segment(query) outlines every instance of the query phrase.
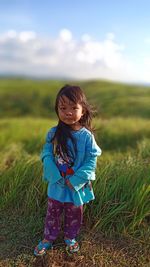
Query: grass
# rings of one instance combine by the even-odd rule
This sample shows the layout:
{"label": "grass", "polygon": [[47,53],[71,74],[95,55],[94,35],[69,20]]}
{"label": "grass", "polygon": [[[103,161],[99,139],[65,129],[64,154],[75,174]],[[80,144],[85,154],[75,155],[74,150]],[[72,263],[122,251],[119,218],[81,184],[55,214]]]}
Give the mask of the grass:
{"label": "grass", "polygon": [[[117,148],[115,151],[115,143],[112,135],[113,150],[110,142],[110,151],[103,155],[98,161],[97,178],[93,185],[96,196],[96,200],[91,205],[90,209],[85,209],[86,216],[94,219],[90,222],[96,228],[108,233],[114,232],[132,234],[137,233],[147,225],[147,219],[150,214],[149,206],[150,188],[150,169],[149,165],[150,147],[150,143],[147,137],[149,134],[149,126],[145,121],[139,120],[138,126],[133,125],[131,118],[129,122],[132,126],[129,133],[129,136],[134,135],[135,129],[138,137],[134,145],[132,143],[129,149],[129,144],[125,136],[126,133],[125,128],[120,130],[122,123],[121,118],[117,121],[116,119],[115,137],[119,144],[119,150],[123,149],[117,153]],[[1,197],[1,204],[2,208],[14,208],[22,210],[26,210],[26,213],[31,214],[44,206],[46,193],[46,184],[41,182],[42,170],[42,165],[39,158],[38,152],[42,147],[46,133],[46,129],[50,128],[54,122],[53,120],[50,124],[48,120],[33,120],[30,118],[22,119],[2,120],[0,124],[1,130],[4,132],[3,137],[0,141],[2,149],[0,166],[1,174],[1,185],[2,190]],[[102,142],[99,137],[101,132],[103,138],[103,132],[107,141],[109,133],[113,131],[113,123],[112,120],[104,126],[96,121],[98,127],[103,129],[96,133],[98,143]],[[122,133],[125,144],[121,148],[121,142],[118,141]],[[23,125],[28,125],[28,128],[24,128]],[[4,145],[7,139],[7,145]],[[147,128],[147,132],[143,129]]]}
{"label": "grass", "polygon": [[[69,82],[67,81],[54,81],[46,80],[48,81],[37,80],[15,79],[0,79],[0,118],[29,116],[36,117],[46,117],[48,118],[51,113],[51,117],[55,117],[54,107],[55,97],[58,91],[64,84]],[[111,118],[120,116],[124,118],[130,117],[149,118],[150,110],[150,87],[107,82],[105,81],[92,81],[84,82],[70,81],[71,84],[78,84],[82,87],[91,103],[92,104],[97,107],[98,112],[103,119]]]}
{"label": "grass", "polygon": [[102,166],[101,170],[98,170],[97,179],[94,185],[95,192],[97,197],[95,201],[92,204],[89,217],[91,216],[97,218],[95,226],[94,224],[94,229],[101,230],[108,233],[108,232],[112,233],[113,232],[136,235],[136,233],[140,232],[142,228],[144,229],[146,225],[147,219],[150,214],[149,204],[150,196],[150,169],[145,162],[140,159],[134,158],[129,159],[116,163],[116,162],[108,165]]}
{"label": "grass", "polygon": [[74,256],[68,256],[65,251],[62,233],[54,245],[54,249],[48,252],[47,256],[40,258],[35,258],[33,255],[33,250],[39,236],[42,235],[42,227],[44,216],[39,218],[38,214],[33,216],[28,217],[22,214],[12,212],[6,213],[2,217],[2,226],[3,233],[2,238],[4,241],[4,246],[0,249],[3,250],[3,254],[1,258],[1,266],[8,267],[16,266],[17,267],[63,267],[78,266],[82,267],[86,266],[115,267],[125,267],[129,266],[136,267],[138,266],[143,267],[148,267],[150,260],[148,251],[150,247],[148,241],[144,243],[138,239],[138,240],[128,237],[106,237],[102,232],[98,233],[94,233],[85,221],[79,237],[79,242],[81,247],[80,251]]}
{"label": "grass", "polygon": [[84,206],[84,222],[79,238],[81,249],[76,256],[68,257],[65,251],[62,233],[56,242],[53,250],[49,252],[47,256],[39,259],[33,258],[33,250],[38,241],[42,236],[47,200],[46,194],[47,186],[42,180],[42,165],[38,157],[45,139],[47,130],[56,124],[52,103],[57,90],[63,82],[20,80],[0,80],[0,113],[1,118],[0,123],[0,155],[1,159],[0,166],[1,197],[0,202],[2,213],[1,225],[2,233],[1,261],[0,266],[39,267],[73,266],[128,267],[146,267],[150,266],[149,250],[150,246],[150,210],[149,206],[150,200],[150,125],[149,117],[150,113],[149,105],[150,95],[149,87],[134,86],[95,81],[80,83],[93,103],[98,106],[98,114],[94,121],[96,139],[103,152],[102,157],[98,158],[97,177],[93,184],[96,199]]}
{"label": "grass", "polygon": [[[39,157],[39,153],[43,143],[47,130],[55,124],[55,121],[40,119],[25,118],[19,119],[15,119],[3,119],[0,123],[0,127],[3,134],[0,142],[2,150],[0,167],[1,177],[1,207],[3,211],[2,221],[3,237],[4,244],[3,245],[2,266],[78,266],[147,266],[149,260],[148,255],[150,231],[149,225],[150,211],[149,207],[150,193],[150,169],[149,158],[150,154],[149,127],[146,120],[139,119],[137,125],[131,118],[127,120],[127,126],[131,125],[130,133],[134,138],[135,130],[138,134],[134,144],[127,141],[124,137],[128,135],[123,122],[120,117],[116,122],[115,135],[116,140],[120,138],[121,132],[125,142],[122,148],[119,141],[119,150],[116,149],[117,143],[114,143],[113,134],[110,144],[110,151],[108,145],[104,144],[109,149],[104,149],[103,157],[99,158],[97,170],[97,178],[93,185],[96,197],[94,201],[84,207],[84,226],[80,236],[81,252],[75,257],[68,258],[65,252],[61,236],[56,243],[55,249],[42,259],[35,259],[33,256],[33,249],[42,235],[43,226],[46,208],[46,183],[41,183],[42,167]],[[105,142],[113,129],[114,120],[106,121],[96,119],[95,124],[97,129],[96,137],[99,144],[105,136]]]}
{"label": "grass", "polygon": [[[147,226],[146,221],[149,215],[150,216],[149,204],[150,186],[149,188],[150,180],[150,167],[141,160],[138,161],[133,159],[129,161],[119,162],[117,163],[103,164],[97,172],[97,179],[93,185],[96,197],[96,200],[89,206],[91,207],[85,209],[85,216],[94,219],[89,221],[97,231],[101,230],[108,233],[116,232],[121,233],[134,234]],[[1,182],[3,190],[1,195],[2,197],[1,204],[3,208],[13,208],[22,210],[29,215],[36,212],[44,207],[46,194],[46,184],[41,182],[42,170],[41,164],[36,156],[28,156],[21,159],[7,169],[2,177]]]}
{"label": "grass", "polygon": [[[96,138],[99,144],[104,152],[104,158],[107,151],[111,154],[110,152],[114,153],[117,152],[126,152],[132,149],[136,149],[138,144],[144,141],[143,140],[147,139],[147,143],[150,136],[150,122],[148,119],[134,118],[124,118],[113,118],[109,120],[103,120],[99,118],[94,119],[94,125]],[[35,153],[39,153],[40,150],[45,139],[46,133],[51,127],[57,124],[56,120],[40,118],[24,117],[26,118],[22,118],[0,119],[0,129],[2,134],[0,136],[0,145],[1,151],[11,144],[14,143],[21,144],[26,151],[32,154]]]}

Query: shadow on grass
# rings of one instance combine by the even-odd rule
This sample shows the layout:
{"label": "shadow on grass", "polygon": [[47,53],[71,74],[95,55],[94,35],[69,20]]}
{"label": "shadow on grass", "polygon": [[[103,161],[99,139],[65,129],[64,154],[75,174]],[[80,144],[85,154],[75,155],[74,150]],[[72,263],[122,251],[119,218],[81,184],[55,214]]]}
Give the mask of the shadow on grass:
{"label": "shadow on grass", "polygon": [[1,227],[2,232],[1,245],[1,259],[0,266],[5,267],[56,267],[86,267],[84,266],[117,267],[129,266],[136,267],[138,266],[145,267],[149,266],[150,262],[149,254],[148,253],[150,246],[142,241],[124,238],[111,238],[105,237],[100,233],[91,232],[87,225],[82,228],[80,233],[79,240],[80,246],[81,248],[79,252],[73,255],[68,255],[65,250],[63,239],[63,233],[61,233],[52,250],[51,250],[44,256],[35,258],[33,255],[33,251],[39,240],[42,236],[43,232],[44,216],[38,215],[27,216],[14,212],[6,212],[2,214]]}

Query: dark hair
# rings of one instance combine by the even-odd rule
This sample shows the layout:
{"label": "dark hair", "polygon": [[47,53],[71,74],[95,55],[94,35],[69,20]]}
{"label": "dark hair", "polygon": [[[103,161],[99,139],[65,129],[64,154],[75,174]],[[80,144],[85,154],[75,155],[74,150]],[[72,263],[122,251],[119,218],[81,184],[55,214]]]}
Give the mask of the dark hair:
{"label": "dark hair", "polygon": [[[69,85],[65,85],[65,86],[61,88],[57,95],[55,105],[55,110],[59,118],[58,111],[58,106],[60,99],[64,96],[68,98],[68,99],[76,104],[78,103],[83,106],[84,113],[81,118],[79,122],[80,124],[92,132],[92,128],[91,124],[93,112],[90,105],[88,103],[85,95],[79,86]],[[72,142],[74,147],[75,153],[76,151],[76,144],[71,132],[73,132],[72,131],[71,127],[63,122],[59,119],[55,134],[53,138],[52,137],[52,141],[56,141],[57,145],[59,149],[59,154],[62,150],[63,153],[72,158],[74,158],[75,154],[73,155],[72,156],[71,151],[68,150],[67,145],[67,140],[70,138]]]}

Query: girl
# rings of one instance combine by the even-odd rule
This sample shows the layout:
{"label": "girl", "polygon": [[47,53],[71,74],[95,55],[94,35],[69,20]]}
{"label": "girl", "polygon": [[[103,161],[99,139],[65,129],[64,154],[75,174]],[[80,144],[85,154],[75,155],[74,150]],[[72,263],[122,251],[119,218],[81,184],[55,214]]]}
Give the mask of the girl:
{"label": "girl", "polygon": [[94,195],[92,187],[91,181],[95,179],[95,173],[97,157],[101,154],[101,150],[96,143],[91,128],[92,112],[84,94],[78,86],[65,85],[59,92],[56,98],[55,109],[59,120],[57,126],[53,128],[48,132],[41,156],[43,164],[43,179],[48,182],[48,204],[47,213],[45,221],[44,238],[37,246],[34,251],[34,255],[41,256],[45,254],[48,249],[52,248],[53,244],[57,237],[61,229],[60,222],[62,212],[64,211],[64,241],[68,252],[73,253],[79,251],[79,245],[76,239],[82,224],[83,214],[83,204],[88,202],[94,199]]}

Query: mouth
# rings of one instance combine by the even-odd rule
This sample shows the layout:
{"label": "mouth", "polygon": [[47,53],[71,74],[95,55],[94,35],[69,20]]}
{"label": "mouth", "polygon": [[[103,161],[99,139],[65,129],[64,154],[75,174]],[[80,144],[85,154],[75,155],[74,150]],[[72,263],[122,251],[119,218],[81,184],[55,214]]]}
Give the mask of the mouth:
{"label": "mouth", "polygon": [[74,120],[70,118],[66,118],[64,121],[68,124],[73,124],[74,122]]}
{"label": "mouth", "polygon": [[70,118],[65,118],[65,120],[73,121],[72,120],[74,119]]}

